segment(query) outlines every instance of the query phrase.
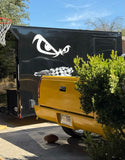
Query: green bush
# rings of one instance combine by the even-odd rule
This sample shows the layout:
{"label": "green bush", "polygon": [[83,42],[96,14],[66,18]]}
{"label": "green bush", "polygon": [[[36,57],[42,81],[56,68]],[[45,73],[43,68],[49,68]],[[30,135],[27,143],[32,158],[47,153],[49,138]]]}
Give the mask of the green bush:
{"label": "green bush", "polygon": [[81,106],[85,113],[96,112],[97,116],[97,121],[103,125],[109,126],[115,130],[116,131],[118,130],[125,138],[125,135],[123,131],[124,128],[125,130],[125,61],[124,57],[117,56],[117,52],[113,51],[112,52],[110,56],[112,57],[108,59],[103,59],[103,54],[100,54],[95,56],[91,56],[87,55],[88,59],[87,63],[84,59],[77,56],[74,60],[75,68],[80,78],[78,82],[76,82],[76,88],[80,93],[81,97],[80,98]]}
{"label": "green bush", "polygon": [[96,138],[91,135],[87,133],[86,134],[86,138],[83,138],[84,142],[87,146],[87,151],[90,156],[93,160],[125,160],[125,139],[121,138],[121,136],[119,132],[114,132],[116,133],[108,133],[104,134],[106,135],[105,139],[101,138]]}
{"label": "green bush", "polygon": [[112,52],[109,59],[103,59],[103,53],[95,56],[91,56],[87,55],[88,61],[84,61],[83,58],[77,56],[74,60],[76,70],[80,78],[76,83],[76,88],[80,93],[80,100],[83,111],[87,114],[94,111],[97,115],[97,121],[102,124],[102,128],[104,126],[111,127],[113,132],[105,131],[105,138],[94,139],[90,134],[86,134],[86,139],[85,137],[83,142],[87,144],[87,150],[90,156],[95,160],[125,160],[125,135],[124,131],[125,127],[125,61],[124,57],[117,56],[117,52],[113,51]]}

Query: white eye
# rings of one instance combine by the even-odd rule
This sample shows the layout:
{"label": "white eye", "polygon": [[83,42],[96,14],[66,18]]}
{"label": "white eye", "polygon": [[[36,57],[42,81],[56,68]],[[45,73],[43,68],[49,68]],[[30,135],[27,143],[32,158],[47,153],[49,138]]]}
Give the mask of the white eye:
{"label": "white eye", "polygon": [[53,56],[53,58],[54,58],[60,55],[64,55],[65,53],[69,52],[69,50],[71,46],[69,45],[65,46],[65,48],[63,49],[64,50],[60,49],[58,51],[45,39],[42,35],[38,34],[36,36],[35,34],[34,40],[33,38],[32,45],[37,39],[37,43],[36,47],[37,49],[40,53]]}
{"label": "white eye", "polygon": [[38,34],[34,37],[34,38],[32,42],[33,44],[37,39],[38,41],[37,42],[37,46],[36,46],[38,51],[41,53],[48,55],[57,56],[58,55],[58,51],[45,39],[42,35]]}
{"label": "white eye", "polygon": [[46,51],[50,51],[52,48],[49,44],[45,44],[44,46]]}
{"label": "white eye", "polygon": [[65,48],[63,50],[64,54],[65,53],[69,52],[69,50],[71,46],[69,45],[65,46]]}

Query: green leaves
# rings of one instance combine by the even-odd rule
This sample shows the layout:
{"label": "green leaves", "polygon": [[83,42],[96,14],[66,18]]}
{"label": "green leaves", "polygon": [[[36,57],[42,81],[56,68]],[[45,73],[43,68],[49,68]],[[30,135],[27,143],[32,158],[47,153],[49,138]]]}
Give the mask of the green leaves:
{"label": "green leaves", "polygon": [[[27,25],[22,22],[26,19],[30,20],[29,19],[29,14],[27,8],[28,10],[28,4],[29,0],[0,0],[0,17],[8,18],[12,20],[12,24],[17,25]],[[13,53],[14,48],[15,50],[15,45],[11,43],[15,42],[13,40],[8,43],[7,41],[7,46],[3,48],[0,44],[0,48],[1,46],[0,51],[0,79],[6,77],[6,76],[11,74],[16,71],[15,60],[15,56],[14,58],[15,53]],[[7,36],[9,34],[8,32]]]}
{"label": "green leaves", "polygon": [[28,10],[28,5],[26,4],[30,1],[28,0],[0,0],[0,17],[8,18],[11,19],[13,24],[16,25],[27,25],[23,23],[24,19],[28,19],[29,21],[29,14],[27,8]]}
{"label": "green leaves", "polygon": [[80,77],[80,80],[76,83],[76,87],[78,91],[79,91],[81,95],[80,100],[82,108],[87,114],[91,112],[96,112],[98,116],[97,117],[97,121],[102,124],[108,125],[116,129],[120,129],[125,127],[125,61],[124,57],[117,56],[117,52],[113,51],[112,52],[110,56],[112,57],[108,59],[103,59],[103,54],[100,54],[96,56],[95,55],[93,56],[87,55],[88,60],[87,62],[85,61],[81,58],[77,56],[74,60],[75,68],[77,72]]}
{"label": "green leaves", "polygon": [[6,76],[13,75],[16,71],[16,56],[15,58],[16,54],[15,43],[15,39],[14,35],[12,35],[9,31],[6,37],[6,44],[7,44],[4,48],[1,44],[0,47],[0,81],[3,78],[8,77]]}

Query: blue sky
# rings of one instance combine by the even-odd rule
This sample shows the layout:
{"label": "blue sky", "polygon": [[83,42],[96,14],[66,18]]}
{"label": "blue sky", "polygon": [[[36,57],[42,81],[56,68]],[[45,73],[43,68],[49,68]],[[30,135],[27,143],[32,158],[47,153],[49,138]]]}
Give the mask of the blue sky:
{"label": "blue sky", "polygon": [[[119,17],[123,18],[124,22],[125,22],[125,0],[30,0],[29,7],[30,16],[30,20],[29,22],[30,26],[46,27],[59,28],[79,29],[88,29],[86,23],[88,19],[92,20],[96,18],[101,18],[109,21],[115,19],[113,18]],[[124,29],[125,27],[125,23],[122,24],[124,24]]]}

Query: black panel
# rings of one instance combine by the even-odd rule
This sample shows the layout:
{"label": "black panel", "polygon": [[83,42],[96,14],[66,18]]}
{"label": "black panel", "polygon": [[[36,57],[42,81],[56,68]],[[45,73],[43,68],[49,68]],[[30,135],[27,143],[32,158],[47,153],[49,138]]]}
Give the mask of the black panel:
{"label": "black panel", "polygon": [[89,54],[91,55],[101,53],[103,52],[105,57],[107,58],[111,52],[112,49],[117,50],[119,55],[123,54],[122,53],[121,37],[121,33],[115,32],[105,32],[97,31],[79,30],[63,29],[51,28],[33,27],[15,26],[11,26],[11,31],[15,36],[18,40],[18,45],[17,62],[19,63],[17,72],[18,78],[18,88],[20,92],[22,109],[22,114],[26,116],[31,115],[31,111],[34,115],[34,111],[32,107],[35,101],[37,105],[37,92],[38,84],[40,77],[34,77],[34,73],[42,70],[59,67],[64,66],[70,67],[74,67],[73,59],[78,55],[86,60],[87,59],[86,55]]}

